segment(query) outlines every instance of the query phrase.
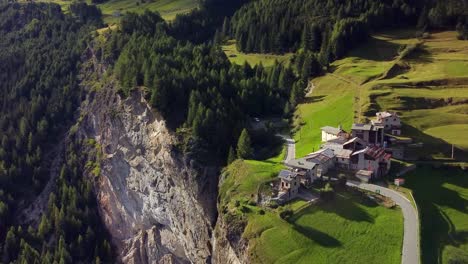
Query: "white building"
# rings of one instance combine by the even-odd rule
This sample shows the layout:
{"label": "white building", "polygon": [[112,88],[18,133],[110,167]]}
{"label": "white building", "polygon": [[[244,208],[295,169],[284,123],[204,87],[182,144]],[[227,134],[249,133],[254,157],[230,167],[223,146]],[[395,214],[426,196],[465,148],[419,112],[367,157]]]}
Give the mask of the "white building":
{"label": "white building", "polygon": [[380,125],[384,127],[384,130],[389,132],[393,135],[400,135],[401,133],[401,121],[399,116],[394,112],[390,112],[384,111],[386,112],[380,112],[376,113],[376,119],[371,122],[375,125]]}
{"label": "white building", "polygon": [[329,126],[326,126],[321,128],[322,132],[322,142],[325,142],[330,140],[335,139],[339,137],[343,137],[347,134],[346,133],[340,126],[337,128]]}

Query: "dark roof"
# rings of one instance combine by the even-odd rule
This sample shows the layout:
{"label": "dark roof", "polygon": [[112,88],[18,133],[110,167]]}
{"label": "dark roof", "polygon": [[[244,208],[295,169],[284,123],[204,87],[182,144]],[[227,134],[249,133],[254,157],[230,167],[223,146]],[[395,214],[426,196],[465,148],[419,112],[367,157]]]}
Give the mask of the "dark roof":
{"label": "dark roof", "polygon": [[309,154],[306,156],[306,160],[310,162],[314,162],[318,164],[321,164],[326,162],[331,159],[333,159],[335,155],[333,149],[325,148],[313,153]]}
{"label": "dark roof", "polygon": [[365,154],[369,156],[375,160],[384,156],[385,154],[386,156],[385,150],[383,148],[376,146],[371,147],[367,148]]}
{"label": "dark roof", "polygon": [[281,170],[278,176],[278,177],[287,181],[291,181],[292,180],[296,177],[296,173],[292,171],[286,170]]}
{"label": "dark roof", "polygon": [[353,124],[352,126],[352,130],[357,130],[372,131],[376,131],[380,128],[384,128],[381,126],[369,124]]}
{"label": "dark roof", "polygon": [[309,170],[314,168],[317,164],[314,162],[308,161],[304,158],[298,158],[300,159],[296,159],[287,161],[286,165],[287,165],[294,168],[304,169]]}

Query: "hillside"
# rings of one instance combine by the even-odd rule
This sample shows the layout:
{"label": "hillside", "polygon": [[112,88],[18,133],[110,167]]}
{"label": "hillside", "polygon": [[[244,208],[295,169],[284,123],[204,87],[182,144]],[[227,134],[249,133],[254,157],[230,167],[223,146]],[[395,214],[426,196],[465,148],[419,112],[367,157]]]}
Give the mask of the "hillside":
{"label": "hillside", "polygon": [[[299,105],[295,113],[296,138],[298,145],[295,155],[302,156],[310,152],[311,148],[318,148],[321,140],[320,127],[326,125],[336,126],[340,124],[348,130],[353,122],[362,122],[374,117],[375,111],[388,110],[396,111],[401,117],[404,125],[401,137],[410,137],[416,142],[421,142],[423,146],[408,150],[407,158],[412,159],[419,158],[432,165],[420,168],[404,176],[420,210],[422,263],[465,263],[467,259],[466,253],[466,188],[468,179],[466,171],[449,167],[441,167],[438,162],[451,161],[451,144],[455,145],[455,161],[467,163],[468,157],[468,138],[463,136],[468,134],[468,49],[466,42],[456,39],[456,33],[452,31],[434,32],[422,39],[415,38],[415,30],[395,30],[376,34],[366,43],[350,52],[346,58],[333,62],[325,75],[311,80],[314,88],[306,97],[304,102]],[[393,161],[392,166],[398,165]]]}
{"label": "hillside", "polygon": [[[175,18],[177,14],[184,14],[188,13],[199,6],[199,0],[140,0],[110,0],[96,5],[101,9],[104,22],[108,24],[114,24],[118,22],[123,15],[127,12],[143,13],[146,9],[155,12],[159,12],[162,17],[166,20],[171,20]],[[59,4],[65,12],[67,11],[69,6],[72,1],[56,0],[39,0],[36,2],[51,2]],[[85,2],[92,3],[88,0]]]}
{"label": "hillside", "polygon": [[[330,67],[330,72],[324,76],[311,80],[315,87],[313,91],[306,99],[306,103],[299,105],[296,115],[296,125],[301,125],[295,139],[302,140],[305,145],[318,147],[320,133],[319,128],[326,124],[335,126],[340,123],[349,130],[352,121],[361,122],[372,118],[376,111],[393,110],[400,114],[404,123],[403,136],[412,137],[414,141],[424,143],[422,149],[415,150],[417,157],[428,159],[449,157],[452,143],[458,149],[456,159],[466,159],[464,152],[468,150],[468,142],[466,138],[455,136],[468,133],[468,48],[465,42],[456,39],[456,32],[441,32],[433,33],[425,39],[419,40],[414,37],[415,32],[411,30],[393,31],[375,35],[366,44],[350,52],[347,58],[333,62]],[[303,150],[298,149],[298,155],[306,154]]]}

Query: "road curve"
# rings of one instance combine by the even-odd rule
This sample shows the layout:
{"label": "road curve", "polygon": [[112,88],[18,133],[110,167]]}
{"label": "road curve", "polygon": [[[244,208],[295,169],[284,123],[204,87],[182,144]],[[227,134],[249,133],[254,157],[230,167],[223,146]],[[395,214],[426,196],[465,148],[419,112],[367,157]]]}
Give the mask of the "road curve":
{"label": "road curve", "polygon": [[401,194],[393,190],[387,188],[372,184],[361,183],[353,181],[348,181],[347,184],[349,186],[356,187],[365,190],[375,192],[379,190],[380,194],[387,197],[391,198],[402,210],[403,215],[404,219],[404,234],[402,252],[402,264],[420,264],[419,230],[419,222],[418,215],[417,211],[408,199]]}
{"label": "road curve", "polygon": [[287,135],[278,134],[276,135],[280,137],[285,141],[286,149],[286,154],[284,160],[285,163],[295,158],[295,141],[291,137]]}

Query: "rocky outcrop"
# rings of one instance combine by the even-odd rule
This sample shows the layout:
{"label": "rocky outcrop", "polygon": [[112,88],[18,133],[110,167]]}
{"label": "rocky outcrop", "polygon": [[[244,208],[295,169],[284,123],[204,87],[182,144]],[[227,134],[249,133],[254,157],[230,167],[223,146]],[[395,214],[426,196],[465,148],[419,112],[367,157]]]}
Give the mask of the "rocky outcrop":
{"label": "rocky outcrop", "polygon": [[228,224],[221,214],[218,219],[215,231],[215,235],[213,237],[213,263],[239,264],[244,263],[249,263],[248,259],[247,248],[248,242],[242,238],[242,232],[245,226],[241,222],[241,226],[233,225]]}
{"label": "rocky outcrop", "polygon": [[164,119],[150,108],[141,91],[135,91],[126,99],[122,99],[111,86],[97,92],[92,92],[81,110],[81,120],[77,133],[81,139],[95,139],[100,149],[100,174],[95,181],[95,190],[102,218],[111,236],[119,254],[119,260],[125,263],[204,263],[211,262],[212,248],[211,243],[212,229],[216,219],[216,206],[217,170],[213,168],[201,168],[178,151],[174,146],[176,139],[172,132],[167,128]]}

